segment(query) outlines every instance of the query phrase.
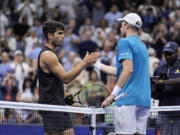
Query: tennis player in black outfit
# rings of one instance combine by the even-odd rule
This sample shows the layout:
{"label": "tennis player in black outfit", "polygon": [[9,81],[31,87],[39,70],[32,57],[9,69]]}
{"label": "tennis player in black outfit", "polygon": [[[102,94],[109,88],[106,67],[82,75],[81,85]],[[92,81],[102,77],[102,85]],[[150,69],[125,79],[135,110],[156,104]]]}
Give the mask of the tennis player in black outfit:
{"label": "tennis player in black outfit", "polygon": [[[39,55],[38,62],[38,67],[39,89],[39,103],[46,104],[61,105],[65,105],[65,100],[63,99],[67,96],[64,94],[64,90],[63,83],[67,83],[73,80],[83,69],[83,68],[89,64],[93,63],[97,60],[96,59],[100,57],[100,53],[96,52],[89,54],[88,53],[78,65],[70,71],[66,72],[61,62],[55,52],[56,47],[61,46],[64,38],[64,25],[61,23],[53,21],[49,21],[44,23],[43,28],[43,32],[47,40],[47,42],[42,50]],[[45,133],[45,135],[74,135],[74,131],[72,127],[72,124],[69,113],[57,112],[45,111],[41,113],[43,121],[43,125]]]}

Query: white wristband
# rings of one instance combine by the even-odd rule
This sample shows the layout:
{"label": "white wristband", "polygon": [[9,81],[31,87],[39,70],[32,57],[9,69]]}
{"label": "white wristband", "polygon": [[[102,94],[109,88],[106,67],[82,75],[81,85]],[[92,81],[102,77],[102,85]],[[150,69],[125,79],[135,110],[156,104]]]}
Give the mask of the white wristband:
{"label": "white wristband", "polygon": [[100,70],[103,65],[103,64],[98,61],[94,64],[94,67]]}
{"label": "white wristband", "polygon": [[112,93],[112,95],[117,96],[117,95],[121,90],[121,88],[117,85],[116,85],[113,90]]}

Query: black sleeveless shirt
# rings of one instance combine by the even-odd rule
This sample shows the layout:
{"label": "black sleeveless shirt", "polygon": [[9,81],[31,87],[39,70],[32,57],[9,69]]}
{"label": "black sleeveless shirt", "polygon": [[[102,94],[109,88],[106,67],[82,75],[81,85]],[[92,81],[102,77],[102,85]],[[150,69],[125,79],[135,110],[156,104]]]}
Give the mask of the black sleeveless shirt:
{"label": "black sleeveless shirt", "polygon": [[[40,64],[40,55],[44,52],[48,50],[49,51],[51,51],[56,54],[54,51],[49,48],[45,46],[41,51],[38,58],[38,71],[39,87],[39,103],[46,104],[61,105],[65,105],[64,96],[64,86],[62,81],[56,76],[52,73],[46,73],[41,69]],[[59,62],[61,63],[60,59]],[[56,56],[58,57],[57,54]]]}

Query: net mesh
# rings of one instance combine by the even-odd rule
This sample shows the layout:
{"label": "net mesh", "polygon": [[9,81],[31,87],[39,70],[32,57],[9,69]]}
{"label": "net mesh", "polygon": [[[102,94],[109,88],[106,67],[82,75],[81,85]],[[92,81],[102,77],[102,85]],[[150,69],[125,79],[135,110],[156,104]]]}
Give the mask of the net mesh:
{"label": "net mesh", "polygon": [[[72,135],[115,135],[114,130],[113,105],[105,109],[101,108],[85,107],[75,107],[65,106],[47,105],[27,103],[11,102],[0,101],[0,135],[34,135],[55,134]],[[180,110],[180,106],[160,107],[156,106],[151,108],[151,114],[148,120],[147,135],[157,135],[158,131],[168,130],[164,128],[169,124],[169,127],[178,128],[176,120],[179,116],[178,115]],[[164,115],[169,113],[174,114],[169,120],[165,119]],[[162,126],[162,122],[167,125]]]}

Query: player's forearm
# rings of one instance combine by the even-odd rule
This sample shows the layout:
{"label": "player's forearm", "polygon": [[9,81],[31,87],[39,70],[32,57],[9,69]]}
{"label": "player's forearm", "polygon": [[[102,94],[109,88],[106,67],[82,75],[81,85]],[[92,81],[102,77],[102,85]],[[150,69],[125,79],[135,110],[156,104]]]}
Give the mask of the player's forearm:
{"label": "player's forearm", "polygon": [[80,73],[86,65],[87,64],[83,61],[81,61],[76,67],[69,71],[65,73],[64,77],[63,78],[64,83],[69,83],[71,81],[80,74]]}
{"label": "player's forearm", "polygon": [[118,94],[121,90],[125,84],[129,79],[133,71],[133,67],[132,64],[127,64],[127,63],[123,65],[123,68],[118,81],[111,94],[111,95],[115,96],[119,95]]}
{"label": "player's forearm", "polygon": [[116,67],[106,65],[98,61],[94,64],[94,67],[108,74],[116,75]]}
{"label": "player's forearm", "polygon": [[112,66],[108,66],[104,64],[103,64],[101,68],[101,72],[102,71],[108,74],[116,75],[117,74],[116,69],[116,67]]}
{"label": "player's forearm", "polygon": [[123,69],[120,76],[118,81],[117,84],[120,88],[124,88],[123,87],[125,84],[129,79],[133,71],[132,69]]}

